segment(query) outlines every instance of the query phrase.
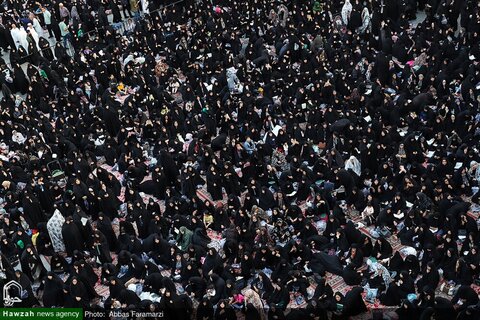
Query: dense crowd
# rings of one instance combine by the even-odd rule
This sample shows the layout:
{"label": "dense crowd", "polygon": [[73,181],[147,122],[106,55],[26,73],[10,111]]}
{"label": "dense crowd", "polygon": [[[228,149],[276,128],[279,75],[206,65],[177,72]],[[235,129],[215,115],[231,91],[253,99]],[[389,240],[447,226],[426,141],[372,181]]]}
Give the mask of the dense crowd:
{"label": "dense crowd", "polygon": [[[22,287],[22,292],[10,292],[16,306],[79,307],[89,309],[162,311],[167,319],[301,319],[344,319],[367,312],[367,306],[392,307],[398,319],[479,319],[480,258],[477,206],[480,196],[480,2],[472,0],[290,0],[186,0],[172,5],[165,1],[109,0],[22,1],[4,0],[0,8],[0,46],[6,59],[0,59],[1,106],[0,111],[0,285],[15,279]],[[329,279],[341,277],[349,290],[337,292]]]}

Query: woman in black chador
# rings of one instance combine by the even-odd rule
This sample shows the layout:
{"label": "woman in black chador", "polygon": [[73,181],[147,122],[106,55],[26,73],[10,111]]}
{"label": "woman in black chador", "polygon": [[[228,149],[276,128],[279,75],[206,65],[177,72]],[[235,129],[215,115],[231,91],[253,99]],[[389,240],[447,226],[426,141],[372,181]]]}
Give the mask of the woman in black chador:
{"label": "woman in black chador", "polygon": [[53,307],[62,306],[65,298],[63,292],[63,287],[64,285],[62,280],[53,272],[49,272],[43,279],[41,285],[38,290],[43,290],[42,297],[43,307]]}
{"label": "woman in black chador", "polygon": [[39,40],[39,48],[40,46],[42,56],[49,61],[51,61],[55,58],[54,57],[51,47],[50,49],[51,46],[47,39],[43,38],[45,37],[40,37]]}
{"label": "woman in black chador", "polygon": [[28,90],[29,82],[29,81],[25,73],[21,67],[20,64],[17,63],[13,65],[13,84],[15,88],[15,91],[24,94],[26,94]]}
{"label": "woman in black chador", "polygon": [[46,274],[46,270],[41,259],[36,250],[32,245],[28,244],[25,249],[21,255],[20,259],[22,270],[30,279],[32,281],[39,278],[43,278]]}
{"label": "woman in black chador", "polygon": [[64,224],[62,228],[62,234],[65,245],[66,251],[68,256],[71,256],[75,250],[81,251],[85,250],[85,243],[82,235],[72,217],[67,217]]}
{"label": "woman in black chador", "polygon": [[211,165],[208,169],[206,173],[207,186],[207,190],[210,194],[212,198],[214,201],[221,200],[223,199],[222,184],[222,178],[217,170],[214,165]]}

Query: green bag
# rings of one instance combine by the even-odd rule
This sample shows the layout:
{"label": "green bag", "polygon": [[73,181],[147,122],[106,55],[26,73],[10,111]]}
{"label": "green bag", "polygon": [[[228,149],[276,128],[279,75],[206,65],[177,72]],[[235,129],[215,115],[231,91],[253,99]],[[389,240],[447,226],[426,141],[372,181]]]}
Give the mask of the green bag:
{"label": "green bag", "polygon": [[23,249],[25,246],[23,241],[22,240],[18,240],[17,242],[17,246],[21,249]]}
{"label": "green bag", "polygon": [[317,1],[315,1],[313,5],[313,10],[314,12],[318,12],[323,10],[323,7],[321,3]]}
{"label": "green bag", "polygon": [[41,69],[40,70],[39,72],[41,77],[48,80],[48,77],[45,71]]}

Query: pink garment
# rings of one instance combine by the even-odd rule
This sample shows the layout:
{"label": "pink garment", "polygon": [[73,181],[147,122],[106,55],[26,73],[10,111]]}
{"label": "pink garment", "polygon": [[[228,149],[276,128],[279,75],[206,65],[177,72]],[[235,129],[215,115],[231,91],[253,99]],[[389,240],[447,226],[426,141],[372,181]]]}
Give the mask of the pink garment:
{"label": "pink garment", "polygon": [[236,294],[235,293],[234,298],[235,303],[243,304],[244,300],[244,296],[241,294]]}

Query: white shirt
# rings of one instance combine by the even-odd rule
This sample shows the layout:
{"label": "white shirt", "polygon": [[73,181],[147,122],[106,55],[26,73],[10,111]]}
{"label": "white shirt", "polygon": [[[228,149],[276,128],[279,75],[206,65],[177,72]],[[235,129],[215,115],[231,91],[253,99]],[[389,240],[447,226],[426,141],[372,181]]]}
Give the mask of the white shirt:
{"label": "white shirt", "polygon": [[36,18],[34,18],[33,21],[33,27],[35,30],[37,34],[38,35],[43,33],[43,29],[40,24],[38,19]]}
{"label": "white shirt", "polygon": [[[27,52],[28,50],[28,43],[26,30],[23,27],[18,29],[19,31],[19,40],[20,44],[19,45],[23,46],[23,47]],[[18,45],[17,48],[18,50]]]}
{"label": "white shirt", "polygon": [[17,49],[21,45],[20,40],[21,36],[20,31],[18,28],[15,28],[11,30],[11,35]]}
{"label": "white shirt", "polygon": [[46,9],[43,13],[44,19],[44,21],[46,25],[50,25],[51,23],[51,13],[47,10]]}

